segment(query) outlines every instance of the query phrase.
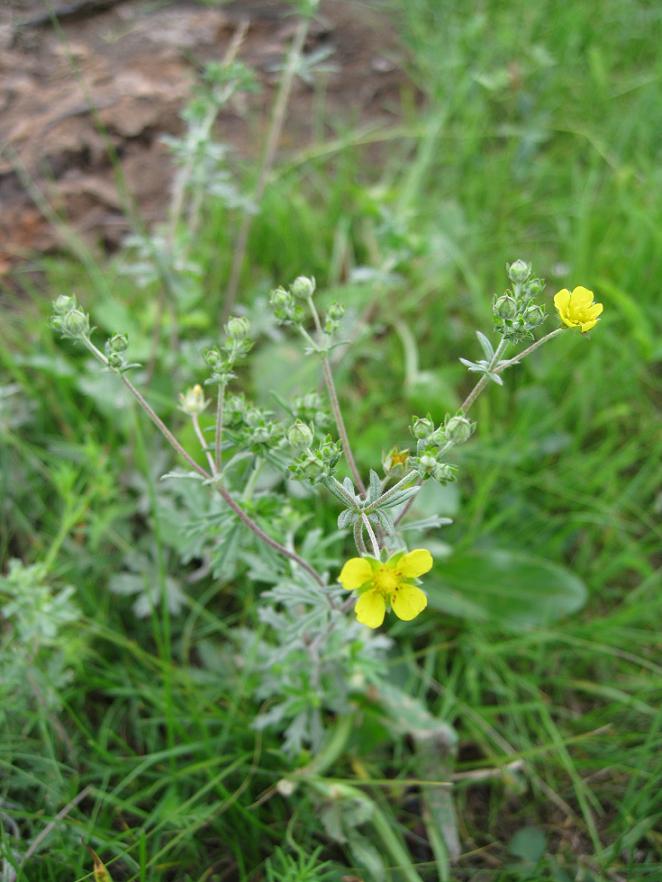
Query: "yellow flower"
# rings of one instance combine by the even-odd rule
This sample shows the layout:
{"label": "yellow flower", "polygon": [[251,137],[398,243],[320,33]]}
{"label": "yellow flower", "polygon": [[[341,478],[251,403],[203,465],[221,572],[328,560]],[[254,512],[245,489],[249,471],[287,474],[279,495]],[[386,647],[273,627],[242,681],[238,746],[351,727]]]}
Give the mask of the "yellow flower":
{"label": "yellow flower", "polygon": [[561,290],[554,296],[554,303],[563,323],[569,327],[579,327],[583,334],[595,326],[603,310],[603,304],[594,302],[594,293],[583,286],[578,286],[571,292],[566,289]]}
{"label": "yellow flower", "polygon": [[432,569],[433,557],[427,549],[415,549],[408,553],[398,552],[385,563],[370,557],[352,558],[345,563],[338,579],[344,588],[358,591],[360,595],[355,607],[357,620],[370,628],[377,628],[382,624],[388,604],[399,619],[408,621],[413,619],[427,607],[427,597],[423,591],[410,582]]}

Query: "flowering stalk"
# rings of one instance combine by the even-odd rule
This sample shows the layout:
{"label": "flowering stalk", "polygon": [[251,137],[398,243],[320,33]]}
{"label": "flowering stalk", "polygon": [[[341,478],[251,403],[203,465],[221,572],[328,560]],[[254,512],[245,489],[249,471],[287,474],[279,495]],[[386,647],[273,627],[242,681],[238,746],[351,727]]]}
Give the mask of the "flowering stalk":
{"label": "flowering stalk", "polygon": [[222,454],[223,414],[224,416],[225,390],[225,384],[219,383],[217,397],[215,428],[214,459],[215,471],[219,472],[221,468]]}
{"label": "flowering stalk", "polygon": [[545,343],[564,332],[566,329],[562,327],[550,332],[536,341],[512,358],[501,362],[495,369],[495,373],[500,373],[510,367],[520,363],[523,359]]}
{"label": "flowering stalk", "polygon": [[[241,507],[234,499],[228,490],[218,481],[214,481],[213,485],[221,497],[242,522],[266,545],[294,562],[306,572],[322,587],[326,584],[318,572],[295,552],[270,537]],[[206,480],[211,481],[214,476],[210,474],[194,460],[161,419],[141,393],[127,377],[124,373],[120,373],[120,378],[137,402],[175,451],[179,453],[196,472]],[[92,342],[87,335],[81,335],[80,339],[93,356],[105,366],[110,367],[109,360]]]}
{"label": "flowering stalk", "polygon": [[194,430],[203,451],[204,452],[212,475],[216,475],[217,471],[216,464],[212,455],[208,447],[200,426],[198,414],[191,414],[191,418]]}
{"label": "flowering stalk", "polygon": [[[486,372],[478,381],[460,406],[460,410],[465,414],[470,408],[486,386],[490,379]],[[500,357],[504,352],[509,342],[502,337],[489,364],[489,371],[495,371],[499,361]]]}
{"label": "flowering stalk", "polygon": [[[330,402],[331,408],[346,459],[355,483],[362,495],[367,492],[355,461],[341,410],[330,363],[327,351],[321,351],[323,376]],[[318,312],[311,296],[308,296],[307,301],[318,334],[321,338],[324,333]]]}

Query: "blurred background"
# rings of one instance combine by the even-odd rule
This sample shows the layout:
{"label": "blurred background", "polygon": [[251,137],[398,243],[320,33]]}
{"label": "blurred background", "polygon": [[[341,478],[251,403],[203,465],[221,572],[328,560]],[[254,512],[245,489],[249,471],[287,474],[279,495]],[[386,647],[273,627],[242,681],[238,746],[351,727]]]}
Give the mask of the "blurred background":
{"label": "blurred background", "polygon": [[[527,790],[515,775],[457,789],[463,855],[453,880],[654,880],[660,878],[660,600],[662,235],[660,4],[638,0],[459,2],[455,0],[327,0],[310,19],[304,6],[269,0],[222,2],[5,0],[0,11],[0,559],[23,561],[22,586],[48,583],[40,613],[64,628],[43,659],[14,657],[19,634],[0,619],[1,818],[4,877],[14,879],[9,858],[85,787],[92,788],[32,858],[30,880],[89,878],[93,862],[81,839],[117,862],[108,868],[116,879],[322,879],[323,875],[288,875],[274,849],[293,840],[306,856],[343,863],[342,847],[330,846],[312,819],[277,798],[257,804],[277,768],[278,741],[266,735],[254,774],[250,699],[225,679],[224,628],[255,623],[256,586],[213,593],[204,555],[183,550],[179,534],[194,503],[164,489],[157,478],[173,464],[159,437],[128,408],[114,382],[48,329],[51,298],[75,292],[102,333],[126,332],[155,408],[177,426],[176,394],[198,379],[201,349],[216,337],[230,301],[254,323],[257,351],[238,385],[262,404],[307,390],[315,370],[265,316],[268,290],[301,274],[316,276],[322,302],[343,301],[352,345],[335,369],[359,466],[366,473],[392,446],[407,447],[410,415],[430,412],[437,421],[459,405],[472,383],[458,357],[479,358],[475,329],[491,333],[493,296],[506,289],[505,263],[521,257],[548,283],[542,298],[555,328],[553,294],[583,284],[605,305],[603,318],[592,334],[564,333],[485,393],[476,405],[477,434],[458,456],[459,482],[421,499],[419,510],[451,517],[434,550],[483,555],[491,570],[455,573],[451,601],[440,600],[434,615],[398,636],[398,676],[461,731],[460,771],[522,759],[530,770]],[[396,823],[414,831],[410,843],[424,879],[435,877],[404,786],[384,792]],[[148,625],[157,579],[167,579],[173,602],[172,642],[166,657]],[[346,777],[395,778],[399,763],[375,739],[374,759],[342,770]],[[531,601],[543,569],[581,598],[563,619],[565,599],[541,582],[547,611],[541,618]],[[173,712],[182,765],[168,766],[163,701]],[[204,766],[221,751],[237,776],[222,784]],[[514,569],[522,603],[502,599],[504,561]],[[336,511],[303,499],[331,533]],[[76,613],[53,599],[65,585],[75,586]],[[522,555],[540,562],[536,577],[516,569]],[[158,683],[165,666],[175,673],[166,699]]]}

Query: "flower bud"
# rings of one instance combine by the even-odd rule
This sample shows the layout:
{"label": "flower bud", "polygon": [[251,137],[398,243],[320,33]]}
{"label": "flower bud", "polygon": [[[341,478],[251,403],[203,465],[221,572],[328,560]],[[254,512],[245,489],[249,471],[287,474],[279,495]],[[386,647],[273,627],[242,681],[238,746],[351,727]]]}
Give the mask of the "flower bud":
{"label": "flower bud", "polygon": [[455,480],[456,470],[453,466],[447,463],[441,463],[437,462],[432,471],[432,477],[440,483],[447,483]]}
{"label": "flower bud", "polygon": [[302,300],[306,300],[314,295],[316,287],[315,279],[311,277],[299,276],[293,282],[290,287],[291,294],[296,298]]}
{"label": "flower bud", "polygon": [[53,303],[53,311],[58,315],[64,315],[77,307],[76,297],[65,295],[59,295]]}
{"label": "flower bud", "polygon": [[526,289],[526,293],[531,297],[535,297],[541,294],[545,288],[545,284],[544,280],[538,278],[534,278],[528,280],[525,287]]}
{"label": "flower bud", "polygon": [[282,287],[278,287],[273,289],[270,295],[270,303],[273,308],[289,308],[292,304],[292,296],[287,290]]}
{"label": "flower bud", "polygon": [[524,318],[530,327],[536,327],[544,321],[545,317],[544,311],[540,306],[533,304],[526,309]]}
{"label": "flower bud", "polygon": [[250,324],[247,318],[234,316],[230,318],[225,326],[225,332],[228,337],[240,340],[246,338],[250,330]]}
{"label": "flower bud", "polygon": [[203,357],[206,364],[211,368],[216,368],[220,366],[222,362],[222,358],[221,354],[218,349],[214,348],[210,348],[203,353]]}
{"label": "flower bud", "polygon": [[496,316],[503,319],[511,319],[517,314],[517,305],[515,299],[508,295],[502,295],[496,299],[493,306],[493,310]]}
{"label": "flower bud", "polygon": [[470,420],[464,416],[460,415],[456,415],[447,420],[445,427],[445,435],[446,439],[454,444],[461,444],[466,442],[471,436],[473,432],[474,426]]}
{"label": "flower bud", "polygon": [[288,441],[291,446],[296,449],[300,449],[309,448],[313,441],[314,436],[312,430],[306,423],[301,420],[296,420],[291,426],[288,431],[287,436]]}
{"label": "flower bud", "polygon": [[198,383],[195,386],[190,388],[184,393],[179,395],[180,403],[180,409],[185,413],[192,415],[196,415],[200,413],[206,408],[208,403],[205,399],[202,387]]}
{"label": "flower bud", "polygon": [[88,334],[90,329],[88,316],[79,309],[72,309],[63,317],[63,327],[66,332],[72,336],[83,336]]}
{"label": "flower bud", "polygon": [[123,355],[119,352],[113,352],[111,351],[108,355],[108,366],[113,369],[118,370],[124,366],[124,359]]}
{"label": "flower bud", "polygon": [[512,282],[518,284],[523,284],[529,277],[531,273],[531,265],[521,260],[517,260],[510,264],[507,268],[508,275]]}
{"label": "flower bud", "polygon": [[419,440],[429,437],[435,429],[434,423],[430,417],[426,417],[422,418],[416,418],[412,424],[411,429],[413,436]]}
{"label": "flower bud", "polygon": [[335,302],[330,305],[327,315],[333,321],[337,321],[343,318],[345,312],[345,308],[340,304]]}
{"label": "flower bud", "polygon": [[124,334],[115,334],[110,338],[109,338],[106,344],[106,350],[108,354],[113,353],[121,353],[127,350],[128,346],[128,337]]}
{"label": "flower bud", "polygon": [[428,472],[434,470],[437,464],[435,457],[429,454],[424,454],[419,458],[419,462],[422,469]]}

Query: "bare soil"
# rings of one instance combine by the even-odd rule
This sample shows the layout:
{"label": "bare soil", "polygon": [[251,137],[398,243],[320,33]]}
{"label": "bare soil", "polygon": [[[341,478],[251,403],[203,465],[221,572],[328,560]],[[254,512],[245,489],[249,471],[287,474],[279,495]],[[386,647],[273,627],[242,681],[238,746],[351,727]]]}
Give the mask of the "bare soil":
{"label": "bare soil", "polygon": [[[246,157],[259,152],[278,77],[295,25],[289,5],[275,0],[249,0],[213,5],[184,0],[4,0],[0,9],[0,275],[28,254],[59,248],[58,232],[48,213],[55,212],[90,244],[113,249],[129,229],[112,159],[114,154],[142,219],[149,224],[164,216],[172,173],[169,155],[159,136],[181,131],[180,112],[205,61],[220,60],[243,22],[249,25],[238,57],[255,69],[263,88],[233,105],[219,119],[219,137]],[[386,17],[358,0],[327,0],[311,29],[305,52],[328,48],[324,73],[314,86],[297,80],[281,150],[301,149],[319,135],[319,105],[323,94],[324,120],[362,125],[393,120],[402,79],[397,40]]]}

